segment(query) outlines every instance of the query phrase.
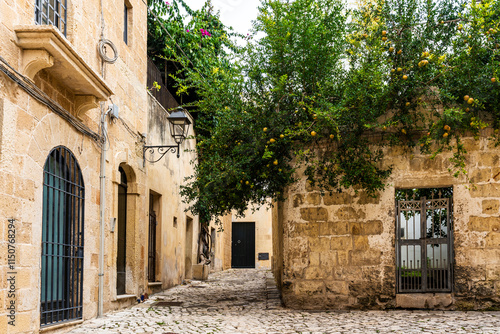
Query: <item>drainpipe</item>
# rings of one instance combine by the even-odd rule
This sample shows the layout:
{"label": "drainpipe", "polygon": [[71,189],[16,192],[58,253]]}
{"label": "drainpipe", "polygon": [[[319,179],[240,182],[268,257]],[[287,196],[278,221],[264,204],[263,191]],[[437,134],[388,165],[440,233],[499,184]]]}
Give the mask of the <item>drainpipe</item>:
{"label": "drainpipe", "polygon": [[105,215],[105,172],[106,154],[107,126],[106,117],[109,111],[103,112],[104,102],[101,102],[101,125],[102,133],[104,136],[104,142],[101,149],[100,170],[100,233],[99,256],[98,293],[98,306],[97,317],[102,317],[103,316],[104,274],[104,259],[105,237],[105,221],[104,223]]}

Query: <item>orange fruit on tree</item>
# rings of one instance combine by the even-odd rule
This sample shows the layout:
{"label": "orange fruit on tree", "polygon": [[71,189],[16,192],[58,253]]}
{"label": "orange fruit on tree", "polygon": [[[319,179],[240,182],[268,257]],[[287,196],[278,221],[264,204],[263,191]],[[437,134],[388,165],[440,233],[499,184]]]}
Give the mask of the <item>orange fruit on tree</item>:
{"label": "orange fruit on tree", "polygon": [[284,135],[282,134],[280,134],[280,138],[283,139],[284,137]]}
{"label": "orange fruit on tree", "polygon": [[472,103],[473,105],[474,99],[473,98],[469,98],[467,102],[467,103],[471,105]]}
{"label": "orange fruit on tree", "polygon": [[470,97],[468,96],[470,95],[465,95],[464,97],[464,101],[468,101]]}
{"label": "orange fruit on tree", "polygon": [[443,134],[443,137],[446,137],[444,138],[448,137],[449,134],[446,132]]}
{"label": "orange fruit on tree", "polygon": [[272,137],[269,141],[270,143],[274,143],[275,141],[274,137],[273,139]]}
{"label": "orange fruit on tree", "polygon": [[387,41],[387,37],[382,37],[382,41]]}
{"label": "orange fruit on tree", "polygon": [[385,36],[386,36],[387,32],[388,31],[383,30],[385,31],[382,31],[382,35]]}
{"label": "orange fruit on tree", "polygon": [[278,165],[278,160],[276,160],[272,163],[275,165]]}
{"label": "orange fruit on tree", "polygon": [[407,80],[408,78],[408,76],[407,75],[403,75],[403,80]]}
{"label": "orange fruit on tree", "polygon": [[396,53],[399,55],[402,54],[402,50],[400,50]]}
{"label": "orange fruit on tree", "polygon": [[394,47],[390,47],[388,51],[392,53],[394,51]]}
{"label": "orange fruit on tree", "polygon": [[402,70],[401,66],[400,68],[399,66],[397,69],[398,72],[401,72]]}
{"label": "orange fruit on tree", "polygon": [[466,108],[465,111],[468,112],[470,111],[470,108]]}
{"label": "orange fruit on tree", "polygon": [[311,134],[311,136],[316,136],[316,132],[314,131],[312,131]]}
{"label": "orange fruit on tree", "polygon": [[267,127],[264,127],[263,130],[265,132],[267,132]]}
{"label": "orange fruit on tree", "polygon": [[410,102],[406,102],[405,106],[406,104],[406,107],[408,107],[410,106]]}
{"label": "orange fruit on tree", "polygon": [[492,83],[496,82],[496,78],[494,77],[492,77],[491,80],[491,82],[494,82]]}
{"label": "orange fruit on tree", "polygon": [[334,139],[335,136],[332,134],[330,134],[330,139]]}

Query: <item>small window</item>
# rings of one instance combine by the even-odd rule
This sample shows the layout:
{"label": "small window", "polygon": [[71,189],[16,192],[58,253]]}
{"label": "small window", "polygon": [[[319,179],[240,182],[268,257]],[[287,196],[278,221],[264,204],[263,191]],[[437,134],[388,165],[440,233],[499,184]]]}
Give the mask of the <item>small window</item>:
{"label": "small window", "polygon": [[66,36],[66,30],[67,8],[67,0],[35,0],[35,23],[41,25],[52,25],[56,27]]}
{"label": "small window", "polygon": [[453,188],[436,188],[396,190],[397,223],[396,234],[397,282],[398,293],[427,292],[450,292],[452,285],[452,268],[453,260],[452,237],[452,200]]}
{"label": "small window", "polygon": [[123,28],[124,26],[123,35],[123,39],[126,44],[129,44],[129,35],[131,15],[131,5],[127,2],[125,2],[124,5],[124,23]]}

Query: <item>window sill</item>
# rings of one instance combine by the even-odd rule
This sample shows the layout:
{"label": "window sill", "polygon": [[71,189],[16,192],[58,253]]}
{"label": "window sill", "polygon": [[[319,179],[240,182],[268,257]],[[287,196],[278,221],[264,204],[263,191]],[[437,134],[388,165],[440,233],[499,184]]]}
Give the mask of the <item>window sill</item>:
{"label": "window sill", "polygon": [[74,326],[83,323],[84,320],[83,319],[79,319],[81,320],[69,321],[60,323],[52,325],[48,325],[40,328],[39,332],[41,333],[46,332],[53,331],[60,328],[65,327]]}
{"label": "window sill", "polygon": [[126,294],[122,295],[117,295],[115,301],[119,301],[128,299],[132,299],[132,298],[136,299],[137,297],[136,295]]}
{"label": "window sill", "polygon": [[162,282],[148,282],[148,286],[150,287],[154,287],[161,286],[162,284]]}
{"label": "window sill", "polygon": [[57,28],[50,25],[24,25],[14,27],[17,38],[16,44],[23,50],[22,55],[22,74],[33,80],[36,74],[41,70],[47,68],[50,73],[64,85],[68,87],[76,96],[76,101],[75,111],[77,115],[87,110],[98,106],[98,101],[103,101],[113,94],[111,90],[97,72],[94,71],[83,59]]}

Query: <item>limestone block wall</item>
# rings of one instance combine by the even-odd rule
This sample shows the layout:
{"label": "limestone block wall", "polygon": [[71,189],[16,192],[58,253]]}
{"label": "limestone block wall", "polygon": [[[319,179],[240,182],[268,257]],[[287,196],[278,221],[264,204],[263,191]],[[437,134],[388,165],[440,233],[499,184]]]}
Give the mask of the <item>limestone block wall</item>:
{"label": "limestone block wall", "polygon": [[[84,253],[83,284],[83,320],[97,316],[100,201],[100,162],[101,148],[97,142],[81,132],[42,103],[34,98],[4,74],[0,74],[0,214],[2,218],[0,236],[0,333],[36,333],[40,330],[41,247],[43,194],[43,168],[49,152],[55,147],[63,145],[73,153],[82,171],[85,187]],[[107,86],[112,94],[102,99],[104,110],[112,103],[119,106],[120,118],[108,123],[105,166],[106,174],[105,213],[104,312],[135,303],[136,297],[147,290],[145,271],[147,256],[147,218],[147,180],[142,161],[142,145],[140,133],[147,133],[146,48],[146,4],[139,0],[126,1],[131,7],[129,34],[131,43],[125,44],[123,40],[123,18],[124,2],[103,1],[105,27],[103,35],[114,43],[118,52],[118,60],[113,64],[103,65],[96,48],[102,33],[100,0],[68,0],[68,33],[64,40],[70,47],[70,55],[78,58],[97,76],[91,79]],[[99,132],[100,104],[78,95],[73,87],[64,83],[82,68],[64,73],[65,78],[55,74],[51,67],[60,65],[61,59],[55,59],[54,64],[36,73],[32,82],[75,118],[78,123],[95,132]],[[36,30],[34,19],[35,1],[14,1],[0,0],[0,56],[18,72],[24,73],[26,58],[23,49],[18,45],[17,26],[26,26]],[[119,166],[123,166],[129,180],[127,222],[127,292],[133,296],[127,299],[118,299],[116,291],[116,236],[109,221],[117,215],[118,185],[120,181]],[[7,290],[8,217],[16,220],[16,273],[15,298],[9,298]],[[12,299],[16,303],[16,327],[7,323],[7,307]],[[81,101],[88,101],[89,105],[82,114],[77,114],[76,105],[81,105]]]}
{"label": "limestone block wall", "polygon": [[[465,177],[454,178],[448,171],[450,153],[442,154],[433,159],[416,151],[404,153],[400,148],[385,148],[383,166],[393,166],[393,171],[386,188],[373,199],[361,190],[356,193],[352,190],[322,196],[319,191],[303,180],[289,188],[287,200],[280,206],[273,229],[276,234],[274,244],[278,246],[282,242],[283,268],[281,273],[278,257],[275,272],[281,281],[283,298],[286,305],[293,308],[368,309],[383,309],[399,307],[458,309],[496,309],[500,307],[500,218],[499,213],[500,179],[499,150],[485,136],[477,140],[466,138],[467,160],[467,171],[473,184],[469,184]],[[395,190],[402,188],[453,187],[453,246],[454,256],[452,293],[443,294],[396,294],[395,205]],[[282,238],[278,232],[283,228]]]}

